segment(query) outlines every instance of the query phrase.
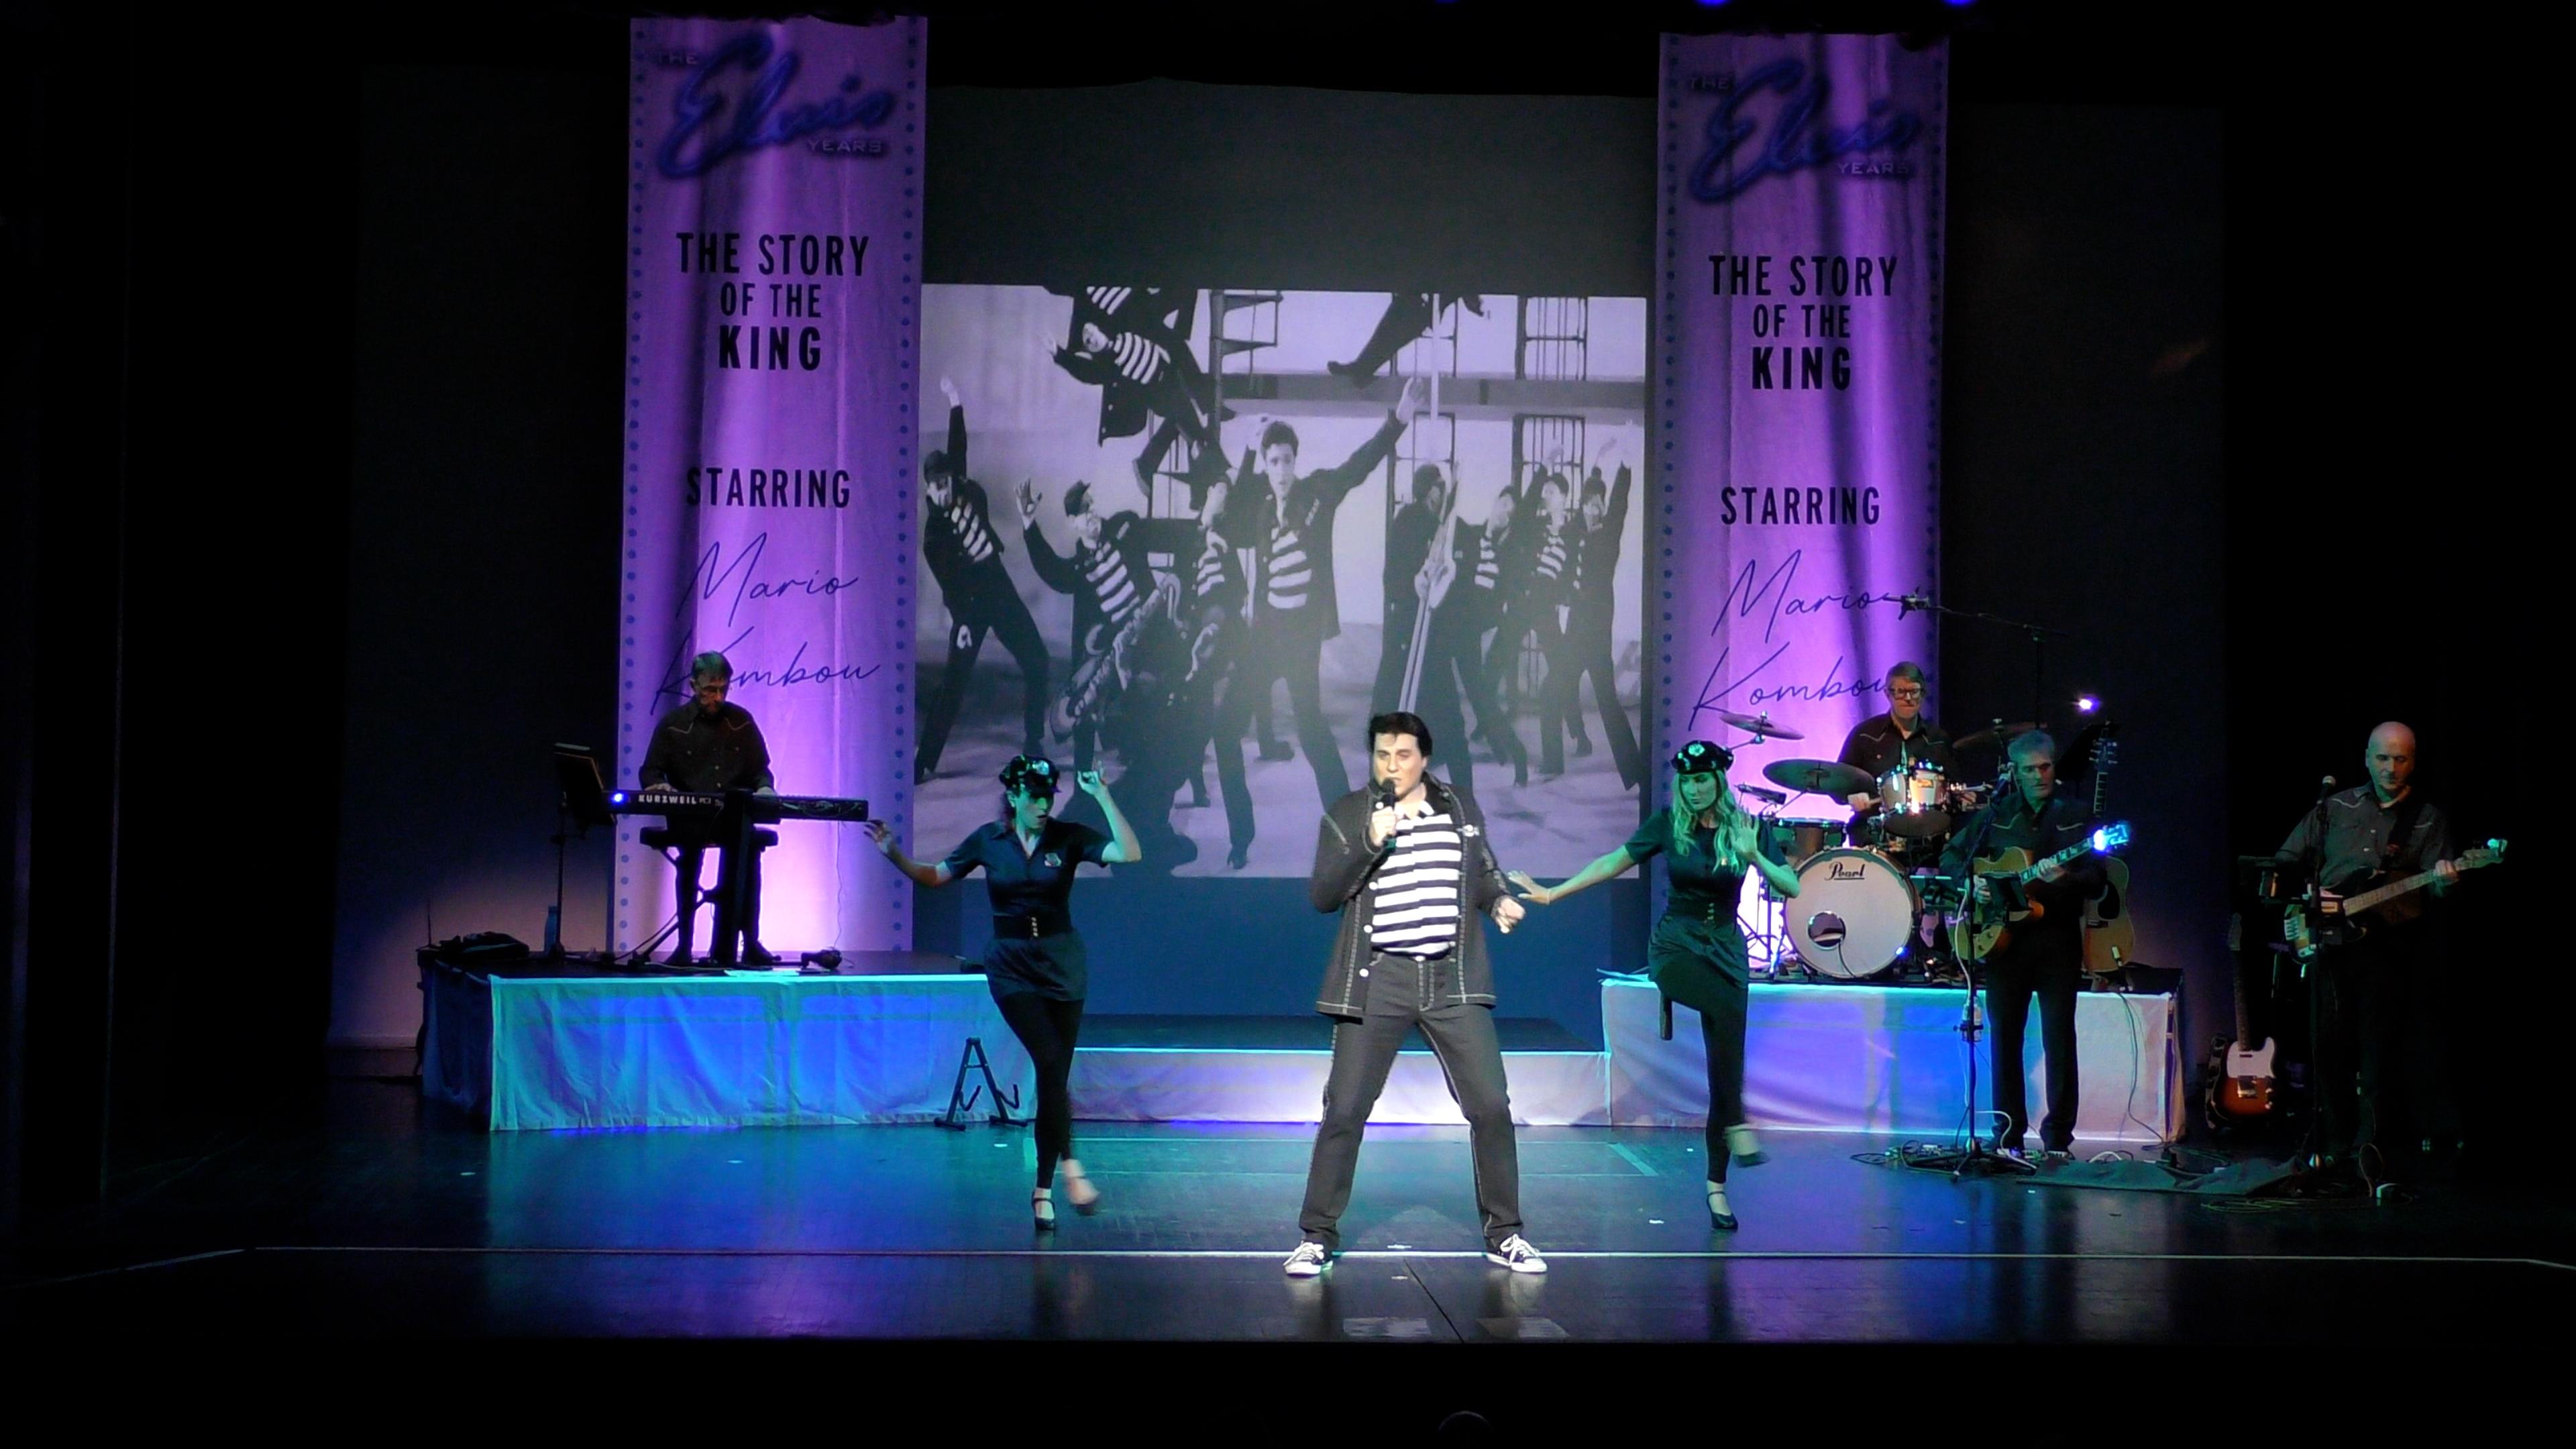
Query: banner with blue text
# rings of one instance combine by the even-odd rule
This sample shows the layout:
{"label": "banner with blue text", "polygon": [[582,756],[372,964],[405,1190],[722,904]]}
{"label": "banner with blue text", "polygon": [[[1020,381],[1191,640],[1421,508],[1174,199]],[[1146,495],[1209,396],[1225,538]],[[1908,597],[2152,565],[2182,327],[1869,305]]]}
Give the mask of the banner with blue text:
{"label": "banner with blue text", "polygon": [[[1656,574],[1648,581],[1662,675],[1658,754],[1698,737],[1737,748],[1736,782],[1756,781],[1761,765],[1789,756],[1836,757],[1849,729],[1886,708],[1884,672],[1904,659],[1933,666],[1934,623],[1905,600],[1936,589],[1940,290],[1946,59],[1944,48],[1909,49],[1890,36],[1665,36],[1661,80]],[[1757,743],[1717,718],[1718,710],[1768,716],[1805,738]],[[1789,805],[1791,815],[1847,816],[1840,802],[1808,797]]]}
{"label": "banner with blue text", "polygon": [[[780,793],[864,798],[902,831],[909,813],[913,588],[912,500],[925,22],[914,18],[860,28],[803,18],[774,24],[651,18],[632,22],[630,276],[617,784],[633,789],[660,718],[688,702],[691,658],[721,651],[732,667],[731,700],[757,721]],[[789,820],[762,864],[761,936],[773,950],[898,948],[910,944],[909,887],[850,825]],[[616,942],[632,949],[671,917],[675,882],[627,816],[618,831]]]}

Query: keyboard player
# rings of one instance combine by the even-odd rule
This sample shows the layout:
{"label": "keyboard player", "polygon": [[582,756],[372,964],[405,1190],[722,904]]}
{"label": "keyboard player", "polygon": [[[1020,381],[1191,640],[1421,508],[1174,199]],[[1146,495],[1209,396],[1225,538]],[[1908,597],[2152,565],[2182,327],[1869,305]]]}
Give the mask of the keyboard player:
{"label": "keyboard player", "polygon": [[[727,700],[733,670],[723,654],[709,650],[692,659],[691,700],[660,718],[638,775],[647,799],[655,792],[722,793],[741,789],[775,795],[769,752],[751,713]],[[694,915],[700,899],[700,873],[706,848],[714,845],[720,853],[712,959],[721,964],[734,964],[738,937],[743,964],[772,965],[777,958],[759,943],[760,880],[758,846],[738,852],[731,847],[730,822],[720,815],[680,814],[667,817],[671,836],[678,845],[678,945],[669,959],[673,965],[691,962]],[[732,872],[743,871],[743,921],[731,919]]]}

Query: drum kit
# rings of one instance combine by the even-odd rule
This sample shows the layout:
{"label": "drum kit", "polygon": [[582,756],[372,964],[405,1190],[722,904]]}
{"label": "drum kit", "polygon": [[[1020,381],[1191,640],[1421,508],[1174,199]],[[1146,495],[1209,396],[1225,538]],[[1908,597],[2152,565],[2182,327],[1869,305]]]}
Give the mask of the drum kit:
{"label": "drum kit", "polygon": [[[1911,761],[1873,779],[1859,768],[1833,761],[1793,758],[1770,762],[1762,777],[1786,791],[1748,790],[1770,806],[1757,814],[1768,848],[1777,849],[1799,881],[1798,895],[1791,901],[1762,886],[1759,929],[1747,933],[1758,972],[1767,947],[1774,975],[1791,970],[1834,981],[1865,981],[1891,976],[1911,960],[1928,976],[1948,975],[1938,958],[1948,942],[1939,914],[1956,903],[1943,893],[1937,862],[1952,831],[1991,798],[1994,786],[1951,781],[1933,761]],[[1723,722],[1754,737],[1749,743],[1804,739],[1803,733],[1774,723],[1768,716],[1718,711]],[[1849,811],[1853,796],[1870,796],[1871,809],[1850,811],[1848,819],[1789,812],[1793,796],[1818,795]],[[2002,723],[1952,742],[1954,751],[1992,747],[2034,726]],[[1925,921],[1928,901],[1936,919]]]}

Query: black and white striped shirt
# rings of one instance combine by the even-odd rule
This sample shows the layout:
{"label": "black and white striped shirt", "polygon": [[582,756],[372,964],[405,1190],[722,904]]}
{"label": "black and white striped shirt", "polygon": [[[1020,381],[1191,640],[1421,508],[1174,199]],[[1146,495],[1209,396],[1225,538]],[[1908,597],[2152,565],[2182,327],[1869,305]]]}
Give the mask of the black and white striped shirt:
{"label": "black and white striped shirt", "polygon": [[1541,580],[1551,584],[1557,582],[1565,572],[1568,551],[1565,536],[1561,530],[1551,528],[1543,536],[1536,560],[1536,573]]}
{"label": "black and white striped shirt", "polygon": [[1231,549],[1224,537],[1212,528],[1203,534],[1203,546],[1196,562],[1194,596],[1204,600],[1225,591],[1234,563]]}
{"label": "black and white striped shirt", "polygon": [[1303,534],[1283,521],[1274,528],[1266,592],[1267,605],[1274,611],[1292,611],[1305,608],[1313,571]]}
{"label": "black and white striped shirt", "polygon": [[1111,345],[1114,362],[1121,375],[1133,382],[1141,384],[1150,382],[1163,370],[1168,361],[1168,353],[1159,345],[1133,332],[1122,332],[1115,337]]}
{"label": "black and white striped shirt", "polygon": [[1500,572],[1498,552],[1493,537],[1489,534],[1480,534],[1478,556],[1473,579],[1477,587],[1490,592],[1498,587]]}
{"label": "black and white striped shirt", "polygon": [[1142,598],[1118,550],[1104,543],[1085,549],[1080,565],[1104,613],[1112,624],[1122,625],[1141,607]]}
{"label": "black and white striped shirt", "polygon": [[941,512],[959,550],[968,562],[979,564],[993,557],[1000,547],[981,508],[975,506],[967,497],[964,490],[952,488],[950,500]]}
{"label": "black and white striped shirt", "polygon": [[1087,287],[1083,289],[1086,298],[1104,315],[1114,315],[1133,294],[1134,289],[1129,287]]}
{"label": "black and white striped shirt", "polygon": [[1392,851],[1376,876],[1369,937],[1376,950],[1427,958],[1446,956],[1457,948],[1461,924],[1460,902],[1465,842],[1455,817],[1443,810],[1399,822]]}

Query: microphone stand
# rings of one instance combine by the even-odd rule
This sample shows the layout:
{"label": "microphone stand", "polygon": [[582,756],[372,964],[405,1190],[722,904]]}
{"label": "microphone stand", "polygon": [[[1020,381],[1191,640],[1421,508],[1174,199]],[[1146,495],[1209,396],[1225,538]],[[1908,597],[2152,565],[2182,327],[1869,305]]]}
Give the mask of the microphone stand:
{"label": "microphone stand", "polygon": [[1962,857],[1972,863],[1953,886],[1948,877],[1941,878],[1944,887],[1959,891],[1958,908],[1967,914],[1967,950],[1959,956],[1965,987],[1962,1017],[1956,1029],[1966,1042],[1966,1109],[1969,1115],[1967,1147],[1933,1155],[1910,1164],[1937,1170],[1946,1162],[1954,1181],[1964,1176],[2029,1175],[2038,1171],[2034,1165],[1985,1148],[1976,1115],[1979,1045],[1983,1025],[1977,1007],[1983,953],[1977,948],[1978,927],[1973,860],[1994,820],[1990,806],[1984,822]]}
{"label": "microphone stand", "polygon": [[1971,620],[1999,626],[2026,635],[2033,649],[2034,704],[2028,719],[2044,728],[2047,720],[2044,656],[2046,639],[2050,637],[2072,638],[2072,631],[2010,618],[1987,612],[1952,608],[1919,595],[1909,595],[1900,600],[1899,618],[1917,609],[1943,617]]}

